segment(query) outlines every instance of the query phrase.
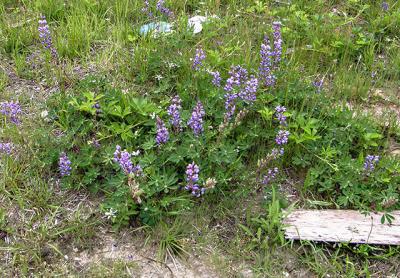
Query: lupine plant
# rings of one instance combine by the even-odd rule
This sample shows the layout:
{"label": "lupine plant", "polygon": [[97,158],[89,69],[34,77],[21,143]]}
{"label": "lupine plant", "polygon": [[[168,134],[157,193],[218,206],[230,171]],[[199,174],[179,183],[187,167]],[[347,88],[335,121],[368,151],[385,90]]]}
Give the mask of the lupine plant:
{"label": "lupine plant", "polygon": [[252,76],[249,77],[248,72],[246,69],[239,65],[237,66],[232,66],[229,72],[229,77],[226,81],[224,88],[225,92],[225,112],[224,121],[229,122],[232,117],[235,113],[238,100],[243,102],[251,106],[255,102],[256,98],[256,94],[258,87],[258,80],[256,77]]}
{"label": "lupine plant", "polygon": [[[241,65],[235,61],[230,64],[212,63],[215,54],[206,59],[206,43],[201,47],[192,47],[184,64],[192,67],[186,73],[188,78],[177,79],[176,84],[163,94],[144,96],[122,92],[103,81],[83,80],[79,88],[80,93],[73,97],[68,96],[54,107],[58,126],[64,127],[65,131],[77,131],[61,139],[62,144],[58,148],[74,155],[73,172],[71,162],[64,152],[59,159],[59,170],[62,177],[61,182],[70,186],[82,185],[106,192],[106,199],[103,209],[116,225],[127,225],[133,217],[151,226],[163,217],[179,214],[199,201],[224,195],[241,186],[248,186],[260,190],[270,190],[285,181],[286,167],[295,168],[305,173],[304,189],[312,189],[321,194],[331,194],[339,204],[345,207],[362,207],[361,196],[365,199],[364,186],[377,186],[380,180],[396,180],[396,176],[390,176],[389,171],[397,171],[393,163],[383,158],[369,157],[363,162],[364,152],[378,153],[378,142],[367,141],[365,133],[379,132],[370,123],[368,131],[347,129],[350,115],[335,109],[325,112],[326,119],[317,118],[324,94],[309,94],[310,84],[300,79],[301,92],[291,90],[292,82],[282,80],[285,65],[283,51],[282,26],[281,22],[273,22],[271,32],[259,38],[262,47],[253,53],[252,62]],[[398,198],[393,192],[393,186],[383,191],[386,198]],[[51,165],[55,164],[54,155],[49,155],[46,161]],[[386,164],[393,168],[384,172],[380,166]],[[145,11],[150,13],[150,2],[145,1]],[[164,1],[159,1],[156,8],[161,12]],[[298,101],[304,101],[304,108],[299,112]],[[366,202],[371,203],[384,198],[380,196]],[[350,182],[362,188],[347,186]],[[252,165],[250,169],[244,165]]]}
{"label": "lupine plant", "polygon": [[[289,137],[290,133],[286,130],[283,129],[287,127],[287,118],[285,114],[287,108],[278,104],[275,108],[275,118],[279,124],[279,130],[276,136],[275,141],[277,147],[272,148],[271,152],[264,158],[258,161],[258,167],[256,172],[257,178],[260,183],[264,185],[268,185],[276,179],[279,172],[278,167],[267,168],[271,164],[276,164],[278,159],[284,155],[284,147],[288,142]],[[266,172],[262,178],[260,176],[262,172],[265,172],[265,168]]]}
{"label": "lupine plant", "polygon": [[118,144],[114,153],[114,162],[118,163],[125,174],[128,175],[132,174],[138,176],[142,175],[142,169],[140,165],[133,165],[132,161],[131,160],[131,154],[125,150],[122,151],[121,147]]}
{"label": "lupine plant", "polygon": [[[371,1],[249,1],[98,0],[76,1],[50,0],[21,1],[3,0],[0,4],[0,180],[0,248],[4,254],[0,259],[0,272],[6,277],[46,274],[53,276],[70,275],[123,277],[131,275],[134,262],[102,260],[82,271],[65,258],[75,249],[84,255],[96,236],[100,222],[102,229],[108,229],[106,222],[147,240],[160,239],[160,248],[172,256],[183,253],[179,248],[197,249],[198,242],[234,238],[234,244],[214,244],[224,266],[217,269],[221,276],[235,275],[239,265],[251,270],[250,277],[289,277],[287,264],[278,264],[287,257],[281,221],[284,207],[291,206],[309,209],[346,209],[383,212],[383,221],[397,223],[389,214],[400,209],[400,164],[399,155],[400,129],[396,112],[400,106],[396,93],[399,79],[399,0]],[[303,246],[289,266],[305,262],[304,271],[312,277],[377,277],[395,275],[400,248],[359,244],[317,245]],[[71,205],[82,198],[74,195],[86,191],[97,206],[78,205],[70,216],[64,208],[66,198],[75,196]],[[157,28],[155,36],[141,35],[147,28]],[[59,194],[59,188],[70,189],[67,194]],[[102,213],[85,213],[98,208]]]}
{"label": "lupine plant", "polygon": [[168,141],[169,137],[169,133],[167,128],[166,128],[164,123],[161,119],[161,118],[157,116],[156,124],[157,128],[156,143],[159,145],[164,144]]}
{"label": "lupine plant", "polygon": [[320,80],[316,80],[312,82],[312,84],[316,90],[317,93],[321,93],[323,89],[324,80],[322,79],[318,79]]}
{"label": "lupine plant", "polygon": [[380,157],[375,155],[368,155],[365,160],[364,165],[364,170],[368,173],[374,171],[376,165],[378,164]]}
{"label": "lupine plant", "polygon": [[281,60],[282,52],[282,46],[283,40],[282,42],[281,27],[281,22],[276,21],[272,23],[273,31],[273,48],[272,48],[270,40],[268,36],[266,35],[262,44],[261,43],[260,57],[261,59],[259,67],[259,78],[261,79],[265,87],[273,86],[276,81],[276,77],[274,72],[279,66]]}
{"label": "lupine plant", "polygon": [[2,114],[13,123],[15,124],[19,124],[21,122],[20,121],[19,117],[22,112],[22,110],[20,104],[17,102],[11,101],[9,102],[1,102],[0,105],[0,113]]}
{"label": "lupine plant", "polygon": [[168,108],[167,112],[170,117],[170,122],[175,132],[177,132],[181,131],[182,127],[182,122],[180,114],[181,112],[182,107],[181,106],[181,99],[178,97],[180,96],[175,96],[172,100],[170,105]]}
{"label": "lupine plant", "polygon": [[165,7],[165,0],[158,0],[156,4],[156,8],[159,12],[168,17],[173,17],[173,13],[169,8]]}
{"label": "lupine plant", "polygon": [[193,162],[187,166],[186,171],[186,178],[187,184],[185,187],[186,190],[190,191],[193,196],[200,197],[203,193],[204,195],[204,188],[201,188],[198,184],[199,180],[199,176],[200,170],[199,166]]}
{"label": "lupine plant", "polygon": [[54,46],[53,43],[51,33],[45,16],[43,15],[42,15],[38,23],[39,23],[38,32],[39,30],[39,35],[41,42],[42,46],[46,49],[49,50],[53,58],[55,58],[58,56],[57,51]]}
{"label": "lupine plant", "polygon": [[195,55],[193,59],[192,69],[196,71],[199,71],[203,65],[203,61],[205,60],[206,56],[204,50],[201,48],[197,48],[195,52]]}
{"label": "lupine plant", "polygon": [[211,74],[213,78],[212,80],[212,84],[217,87],[220,87],[221,85],[222,77],[221,79],[220,72],[218,71],[213,71],[209,73]]}
{"label": "lupine plant", "polygon": [[203,124],[203,117],[205,116],[205,112],[202,104],[199,100],[193,110],[191,117],[188,122],[188,126],[192,129],[195,136],[199,136],[204,131]]}
{"label": "lupine plant", "polygon": [[[165,0],[157,0],[157,2],[155,4],[155,11],[156,11],[162,15],[163,15],[170,18],[174,17],[174,13],[168,8],[165,5]],[[141,10],[144,13],[150,18],[153,18],[155,15],[152,10],[152,6],[149,0],[145,0],[144,2],[143,0],[143,6]]]}
{"label": "lupine plant", "polygon": [[71,170],[72,170],[71,166],[71,162],[68,157],[66,153],[64,152],[60,154],[59,161],[59,170],[61,177],[68,176],[72,175],[71,174]]}
{"label": "lupine plant", "polygon": [[144,3],[144,7],[142,8],[142,12],[146,13],[150,19],[151,18],[153,17],[153,12],[152,14],[150,5],[149,0],[145,0]]}
{"label": "lupine plant", "polygon": [[12,151],[14,147],[12,143],[0,143],[0,154],[11,155]]}

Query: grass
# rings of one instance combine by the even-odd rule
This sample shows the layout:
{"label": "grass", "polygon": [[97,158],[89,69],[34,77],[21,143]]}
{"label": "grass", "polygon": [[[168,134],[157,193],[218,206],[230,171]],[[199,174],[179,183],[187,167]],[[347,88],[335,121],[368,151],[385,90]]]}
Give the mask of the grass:
{"label": "grass", "polygon": [[[18,127],[0,116],[0,142],[12,142],[19,147],[12,157],[0,154],[0,275],[5,276],[49,276],[130,277],[136,272],[147,273],[144,256],[166,276],[184,265],[185,272],[197,269],[206,276],[237,277],[329,277],[377,277],[400,274],[397,262],[400,256],[399,247],[298,242],[284,240],[280,220],[283,207],[379,209],[387,211],[399,208],[398,158],[394,155],[399,143],[399,106],[400,66],[399,49],[400,6],[397,1],[388,1],[389,10],[383,10],[380,1],[343,0],[339,1],[218,1],[166,1],[166,5],[174,12],[174,19],[159,16],[163,21],[173,21],[173,33],[154,37],[140,35],[139,26],[153,21],[142,10],[142,1],[126,0],[55,1],[45,0],[23,1],[0,0],[0,101],[18,100],[23,108],[23,122]],[[118,183],[116,171],[107,172],[112,161],[104,155],[112,153],[122,131],[111,131],[101,123],[91,122],[68,104],[74,99],[82,106],[86,100],[81,94],[89,90],[109,101],[116,95],[128,103],[134,98],[145,98],[149,110],[165,109],[172,95],[180,94],[186,107],[198,98],[204,100],[206,110],[216,112],[207,119],[208,123],[223,118],[215,110],[224,102],[223,93],[210,86],[210,80],[204,73],[192,72],[191,63],[195,50],[200,47],[206,51],[209,70],[220,70],[223,77],[228,77],[229,66],[239,64],[256,71],[259,63],[258,53],[264,34],[270,34],[271,22],[279,20],[283,23],[284,60],[277,75],[278,81],[275,89],[260,89],[260,102],[244,121],[245,127],[232,131],[221,143],[234,139],[243,152],[235,162],[239,170],[212,168],[208,173],[218,178],[216,189],[199,201],[178,194],[144,201],[148,207],[161,203],[155,223],[145,222],[147,210],[119,196],[108,199]],[[272,103],[288,106],[292,137],[284,158],[279,165],[285,172],[273,185],[260,190],[251,174],[274,140],[272,114]],[[389,169],[365,188],[349,192],[337,186],[349,183],[349,188],[356,188],[361,182],[356,176],[364,156],[375,152],[383,156],[381,169]],[[68,187],[58,176],[55,167],[59,152],[66,149],[74,154],[80,166]],[[58,56],[56,60],[41,46],[37,28],[40,14],[46,16]],[[114,258],[100,255],[113,243],[110,237],[146,255],[129,260],[122,251]],[[194,35],[186,26],[187,18],[197,14],[218,16],[204,25],[201,34]],[[105,150],[92,151],[90,160],[79,155],[93,136],[99,136],[106,143]],[[103,213],[117,203],[119,212],[126,205],[126,217],[119,223],[114,223]],[[153,171],[153,187],[170,183],[171,173]],[[145,141],[147,133],[129,134],[128,147],[137,148],[131,141]],[[96,254],[96,259],[76,264],[83,254]],[[312,82],[323,79],[322,93],[316,94]],[[146,131],[151,124],[140,124],[138,116],[132,121]],[[371,192],[380,198],[371,200],[364,192]],[[201,149],[211,155],[220,149]],[[171,172],[184,172],[183,166],[178,166]],[[228,143],[220,148],[227,152],[231,150]],[[101,104],[103,110],[111,109],[106,102]],[[184,117],[189,117],[191,111],[185,109]],[[386,208],[385,204],[394,200],[393,206]]]}

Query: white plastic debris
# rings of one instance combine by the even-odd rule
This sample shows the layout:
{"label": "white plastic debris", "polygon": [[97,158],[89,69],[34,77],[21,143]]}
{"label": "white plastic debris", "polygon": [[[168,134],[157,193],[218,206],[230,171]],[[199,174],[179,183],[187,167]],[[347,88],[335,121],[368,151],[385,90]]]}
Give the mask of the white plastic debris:
{"label": "white plastic debris", "polygon": [[201,32],[203,28],[202,24],[208,20],[207,17],[203,16],[196,16],[189,18],[188,23],[188,28],[192,29],[193,27],[193,34],[196,34]]}
{"label": "white plastic debris", "polygon": [[209,16],[194,16],[188,19],[188,29],[193,29],[193,34],[196,34],[201,32],[203,28],[203,24],[210,21],[214,19],[219,19],[219,17],[215,15],[211,15]]}

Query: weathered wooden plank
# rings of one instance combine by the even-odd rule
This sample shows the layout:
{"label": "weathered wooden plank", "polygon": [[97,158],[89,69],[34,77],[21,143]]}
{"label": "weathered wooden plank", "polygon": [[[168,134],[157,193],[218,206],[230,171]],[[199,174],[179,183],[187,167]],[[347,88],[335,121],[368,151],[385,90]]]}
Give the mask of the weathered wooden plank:
{"label": "weathered wooden plank", "polygon": [[285,226],[285,237],[289,239],[309,240],[314,241],[335,242],[361,243],[391,245],[400,245],[400,211],[390,212],[395,218],[390,225],[389,223],[381,224],[382,213],[371,213],[366,216],[358,211],[350,210],[295,210],[283,219]]}

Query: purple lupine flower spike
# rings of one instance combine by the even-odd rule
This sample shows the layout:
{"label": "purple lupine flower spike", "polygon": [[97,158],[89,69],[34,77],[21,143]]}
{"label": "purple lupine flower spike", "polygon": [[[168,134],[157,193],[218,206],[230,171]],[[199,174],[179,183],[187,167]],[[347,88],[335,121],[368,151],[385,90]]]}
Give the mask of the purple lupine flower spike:
{"label": "purple lupine flower spike", "polygon": [[204,188],[200,188],[198,184],[200,168],[193,162],[187,166],[186,171],[186,178],[187,184],[185,187],[185,189],[191,192],[193,196],[200,197],[203,193],[204,195]]}
{"label": "purple lupine flower spike", "polygon": [[220,87],[221,85],[222,77],[221,79],[220,72],[218,71],[214,71],[216,72],[210,72],[210,73],[213,77],[212,84],[217,87]]}
{"label": "purple lupine flower spike", "polygon": [[277,167],[271,169],[268,169],[266,176],[265,174],[262,181],[262,183],[265,185],[269,184],[269,183],[275,179],[277,174],[278,174],[279,171]]}
{"label": "purple lupine flower spike", "polygon": [[194,109],[193,110],[191,117],[188,122],[188,126],[192,129],[195,136],[199,136],[203,131],[203,117],[205,116],[205,112],[202,104],[201,101],[198,101]]}
{"label": "purple lupine flower spike", "polygon": [[259,67],[259,77],[263,82],[265,86],[273,86],[275,83],[275,79],[276,79],[272,71],[273,69],[272,59],[274,55],[274,54],[271,49],[269,38],[266,36],[264,37],[264,41],[261,45],[261,48],[260,53],[261,59]]}
{"label": "purple lupine flower spike", "polygon": [[142,8],[142,12],[144,13],[148,13],[147,14],[151,19],[153,16],[153,14],[150,9],[150,5],[148,0],[145,0],[144,3],[144,7]]}
{"label": "purple lupine flower spike", "polygon": [[323,89],[324,79],[322,78],[323,79],[316,80],[312,82],[312,85],[316,88],[316,92],[319,93],[321,93]]}
{"label": "purple lupine flower spike", "polygon": [[241,99],[250,103],[254,102],[256,99],[256,92],[258,88],[258,79],[253,76],[251,76],[250,79],[245,82],[245,86],[244,89],[239,92],[239,96]]}
{"label": "purple lupine flower spike", "polygon": [[283,130],[279,130],[275,140],[276,144],[280,145],[284,145],[288,143],[288,138],[290,134],[289,131]]}
{"label": "purple lupine flower spike", "polygon": [[239,65],[237,66],[232,66],[230,71],[229,72],[230,77],[227,79],[226,84],[224,88],[225,91],[230,92],[236,87],[239,87],[245,83],[248,79],[248,74],[247,70]]}
{"label": "purple lupine flower spike", "polygon": [[44,15],[42,15],[41,18],[38,23],[39,23],[38,32],[39,30],[39,36],[42,44],[46,49],[50,50],[51,54],[52,54],[53,58],[57,57],[57,52],[53,45],[52,39],[49,27],[46,19]]}
{"label": "purple lupine flower spike", "polygon": [[225,94],[225,114],[224,118],[228,121],[231,119],[235,112],[236,108],[236,106],[235,101],[238,96],[237,94]]}
{"label": "purple lupine flower spike", "polygon": [[114,153],[114,161],[118,163],[121,167],[126,175],[133,174],[137,175],[135,176],[140,176],[142,173],[142,168],[138,165],[134,166],[131,160],[131,154],[125,150],[121,152],[121,148],[118,144]]}
{"label": "purple lupine flower spike", "polygon": [[287,119],[284,113],[286,110],[287,109],[283,106],[278,105],[275,109],[275,112],[276,118],[279,122],[281,126],[286,126],[287,124],[286,119]]}
{"label": "purple lupine flower spike", "polygon": [[192,70],[193,69],[197,71],[201,69],[200,68],[204,65],[202,63],[205,58],[206,58],[204,50],[201,48],[197,48],[196,51],[195,56],[193,60]]}
{"label": "purple lupine flower spike", "polygon": [[157,116],[156,123],[157,128],[156,143],[159,145],[165,144],[169,139],[169,134],[168,130],[165,125],[161,118]]}
{"label": "purple lupine flower spike", "polygon": [[175,131],[176,132],[177,132],[181,131],[182,127],[182,122],[180,114],[180,112],[182,108],[181,104],[181,100],[178,95],[172,99],[171,104],[168,108],[167,112],[170,117],[170,122],[172,125]]}
{"label": "purple lupine flower spike", "polygon": [[11,122],[15,123],[13,124],[18,124],[20,123],[19,116],[22,112],[21,107],[18,102],[11,101],[9,102],[1,102],[0,105],[0,113],[9,118]]}
{"label": "purple lupine flower spike", "polygon": [[165,0],[158,0],[157,4],[156,5],[156,9],[163,14],[168,17],[173,17],[173,12],[171,10],[164,6],[164,4]]}
{"label": "purple lupine flower spike", "polygon": [[282,52],[282,44],[281,25],[282,25],[281,22],[277,21],[276,21],[272,23],[273,32],[274,44],[274,67],[277,68],[281,60]]}
{"label": "purple lupine flower spike", "polygon": [[278,157],[283,156],[284,152],[284,148],[273,148],[271,151],[271,156],[273,159],[277,159]]}
{"label": "purple lupine flower spike", "polygon": [[256,99],[256,92],[258,88],[259,81],[257,77],[251,76],[249,78],[248,72],[246,69],[238,65],[239,66],[232,66],[228,76],[230,76],[227,80],[224,89],[227,93],[225,95],[225,112],[224,121],[229,121],[234,114],[236,109],[236,100],[240,99],[251,105]]}
{"label": "purple lupine flower spike", "polygon": [[61,177],[68,176],[72,175],[71,174],[71,170],[72,170],[71,166],[71,162],[66,154],[67,153],[62,152],[59,158],[59,169]]}
{"label": "purple lupine flower spike", "polygon": [[364,170],[368,173],[369,173],[373,172],[381,157],[373,155],[368,155],[365,160],[364,165]]}
{"label": "purple lupine flower spike", "polygon": [[12,155],[11,154],[13,149],[14,148],[12,143],[0,143],[0,154]]}
{"label": "purple lupine flower spike", "polygon": [[385,1],[383,2],[382,2],[381,6],[383,10],[383,11],[387,12],[389,9],[389,4]]}

